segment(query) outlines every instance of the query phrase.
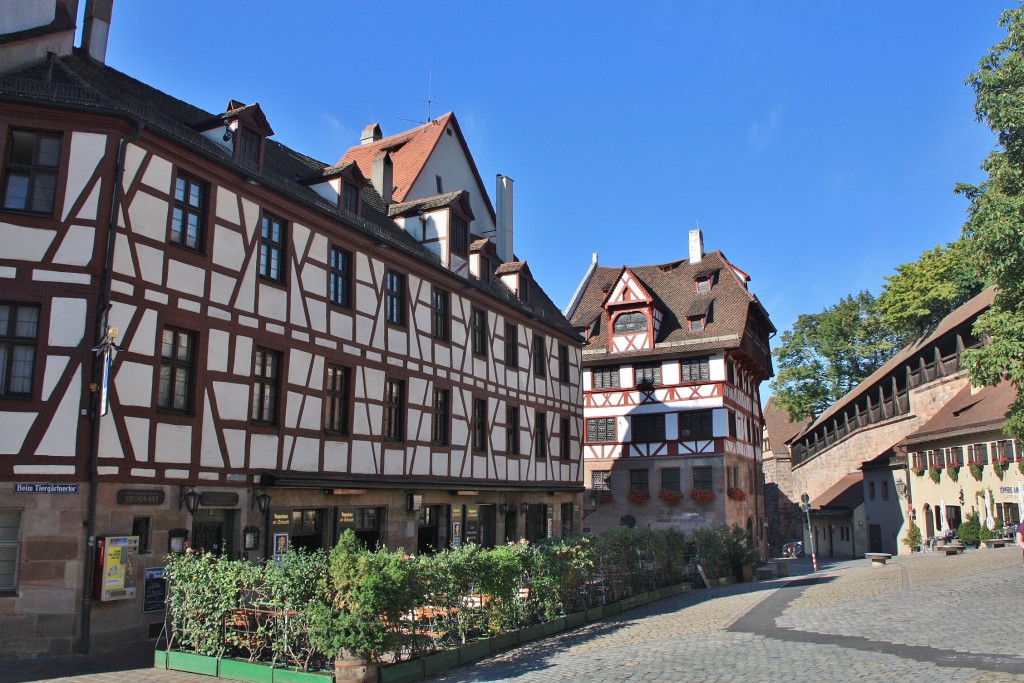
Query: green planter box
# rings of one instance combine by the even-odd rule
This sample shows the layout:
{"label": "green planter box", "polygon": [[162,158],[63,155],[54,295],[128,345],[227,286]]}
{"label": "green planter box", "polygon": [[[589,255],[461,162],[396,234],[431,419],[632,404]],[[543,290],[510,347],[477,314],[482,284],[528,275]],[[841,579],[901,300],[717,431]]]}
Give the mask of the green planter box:
{"label": "green planter box", "polygon": [[543,632],[545,636],[559,633],[565,630],[566,626],[566,617],[560,617],[553,620],[542,623],[543,628]]}
{"label": "green planter box", "polygon": [[735,576],[726,576],[718,579],[718,586],[724,586],[731,585],[737,583],[737,580]]}
{"label": "green planter box", "polygon": [[637,606],[637,600],[636,596],[631,596],[624,599],[619,602],[620,610],[623,611],[631,609]]}
{"label": "green planter box", "polygon": [[154,653],[154,668],[163,669],[167,669],[167,653],[165,650],[161,650],[157,649]]}
{"label": "green planter box", "polygon": [[442,671],[459,666],[459,652],[456,650],[448,650],[431,655],[423,659],[424,675],[429,676]]}
{"label": "green planter box", "polygon": [[413,660],[381,668],[381,683],[406,683],[418,680],[425,676],[422,658]]}
{"label": "green planter box", "polygon": [[273,683],[274,671],[271,666],[263,663],[229,659],[221,659],[218,675],[223,678],[254,683]]}
{"label": "green planter box", "polygon": [[289,669],[273,669],[273,683],[333,683],[334,679],[334,672],[306,672]]}
{"label": "green planter box", "polygon": [[565,616],[566,624],[566,628],[571,629],[576,628],[585,624],[587,620],[587,612],[576,612]]}
{"label": "green planter box", "polygon": [[588,609],[586,612],[586,618],[588,622],[598,621],[604,618],[605,614],[605,606],[598,606]]}
{"label": "green planter box", "polygon": [[544,624],[538,624],[532,625],[519,630],[519,642],[524,643],[538,639],[544,636]]}
{"label": "green planter box", "polygon": [[169,651],[167,654],[167,663],[166,668],[174,670],[211,676],[218,676],[218,658],[176,651]]}
{"label": "green planter box", "polygon": [[618,602],[610,603],[603,607],[603,611],[604,617],[612,616],[620,613],[623,609],[623,601]]}
{"label": "green planter box", "polygon": [[460,665],[474,662],[489,656],[491,651],[489,639],[482,639],[463,646],[458,649]]}
{"label": "green planter box", "polygon": [[491,653],[497,653],[515,647],[518,643],[518,632],[512,631],[493,636],[488,639]]}

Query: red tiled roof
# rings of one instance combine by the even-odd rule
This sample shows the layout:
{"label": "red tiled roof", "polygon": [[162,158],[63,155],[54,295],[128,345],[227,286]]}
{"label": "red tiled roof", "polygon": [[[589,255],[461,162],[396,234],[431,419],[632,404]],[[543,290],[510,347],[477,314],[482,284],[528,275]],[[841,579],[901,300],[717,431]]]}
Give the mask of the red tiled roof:
{"label": "red tiled roof", "polygon": [[[686,353],[740,347],[750,315],[761,314],[770,333],[774,330],[761,304],[734,273],[733,267],[719,250],[704,255],[700,263],[691,265],[687,259],[658,265],[633,266],[629,269],[654,300],[652,304],[664,312],[655,349],[604,354],[599,357],[584,358],[595,362],[640,356],[681,355]],[[597,332],[589,341],[585,351],[608,349],[608,333],[604,318],[604,304],[609,291],[623,271],[623,267],[607,267],[597,266],[589,280],[570,321],[578,329],[588,328],[597,320]],[[712,318],[699,333],[690,330],[686,318],[691,310],[705,311],[714,302]],[[720,269],[723,273],[709,292],[697,292],[695,284],[696,274]]]}
{"label": "red tiled roof", "polygon": [[900,445],[912,445],[957,436],[997,430],[1002,427],[1010,406],[1016,399],[1017,391],[1010,382],[1005,381],[994,387],[985,387],[973,392],[970,386],[966,387],[950,400],[929,420],[917,430],[906,437]]}

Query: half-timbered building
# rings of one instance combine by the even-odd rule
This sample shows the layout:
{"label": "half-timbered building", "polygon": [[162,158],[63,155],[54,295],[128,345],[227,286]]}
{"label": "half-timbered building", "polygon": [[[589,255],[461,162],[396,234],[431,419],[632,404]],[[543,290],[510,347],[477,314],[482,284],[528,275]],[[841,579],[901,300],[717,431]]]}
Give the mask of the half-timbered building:
{"label": "half-timbered building", "polygon": [[[290,548],[327,548],[348,528],[365,541],[422,553],[469,541],[484,545],[560,534],[576,528],[581,477],[581,339],[511,251],[511,182],[499,177],[504,223],[497,220],[453,114],[422,127],[436,139],[413,156],[399,144],[335,164],[320,163],[274,141],[270,119],[259,105],[232,101],[214,114],[167,95],[104,64],[111,2],[86,3],[83,47],[72,48],[77,1],[16,2],[0,7],[0,328],[0,613],[0,657],[61,653],[145,636],[162,623],[159,578],[164,553],[191,546],[256,559]],[[433,176],[435,192],[407,191],[407,179]],[[507,236],[495,245],[498,222]],[[114,554],[124,562],[107,571]]]}
{"label": "half-timbered building", "polygon": [[698,229],[690,233],[689,258],[657,265],[602,267],[593,262],[566,313],[587,341],[583,353],[585,500],[585,527],[597,531],[622,524],[629,526],[690,529],[700,526],[742,525],[759,544],[763,543],[764,507],[760,473],[762,422],[758,386],[772,374],[768,339],[774,329],[764,308],[748,288],[749,276],[729,262],[719,250],[704,254],[702,235]]}

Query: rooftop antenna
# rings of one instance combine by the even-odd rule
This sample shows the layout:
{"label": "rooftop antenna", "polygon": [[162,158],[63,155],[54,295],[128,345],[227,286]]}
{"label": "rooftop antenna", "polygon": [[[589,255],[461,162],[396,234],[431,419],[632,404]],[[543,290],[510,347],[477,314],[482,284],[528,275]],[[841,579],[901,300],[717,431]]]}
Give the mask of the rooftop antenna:
{"label": "rooftop antenna", "polygon": [[431,106],[435,98],[432,93],[432,71],[428,71],[428,95],[425,104],[427,111],[427,120],[423,121],[399,117],[399,120],[420,124],[429,123],[433,121]]}

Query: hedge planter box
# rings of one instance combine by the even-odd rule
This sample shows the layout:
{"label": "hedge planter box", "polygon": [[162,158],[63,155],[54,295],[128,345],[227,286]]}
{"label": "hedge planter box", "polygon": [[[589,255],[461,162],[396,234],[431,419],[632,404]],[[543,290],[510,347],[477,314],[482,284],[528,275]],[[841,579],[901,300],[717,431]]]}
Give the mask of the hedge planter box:
{"label": "hedge planter box", "polygon": [[458,649],[460,665],[471,663],[489,656],[491,649],[489,639],[482,639],[463,646]]}
{"label": "hedge planter box", "polygon": [[166,668],[184,672],[200,674],[210,676],[217,676],[219,667],[219,659],[215,657],[206,656],[177,651],[167,651],[167,659]]}
{"label": "hedge planter box", "polygon": [[519,643],[518,632],[508,632],[493,636],[488,639],[491,653],[497,653],[514,647]]}
{"label": "hedge planter box", "polygon": [[544,636],[555,634],[565,630],[566,626],[566,617],[560,617],[546,622],[542,623],[543,629]]}
{"label": "hedge planter box", "polygon": [[424,664],[422,658],[388,666],[381,669],[381,683],[408,683],[419,680],[424,677]]}
{"label": "hedge planter box", "polygon": [[535,624],[519,630],[519,642],[522,643],[529,642],[543,637],[545,633],[544,628],[544,624]]}
{"label": "hedge planter box", "polygon": [[225,678],[253,683],[272,683],[274,679],[274,670],[269,664],[230,659],[221,659],[218,674],[221,678]]}
{"label": "hedge planter box", "polygon": [[459,654],[458,650],[447,650],[431,655],[423,659],[423,664],[424,674],[427,676],[455,667],[459,665]]}
{"label": "hedge planter box", "polygon": [[588,622],[598,621],[604,618],[605,614],[605,606],[598,606],[588,609],[586,612],[586,618]]}
{"label": "hedge planter box", "polygon": [[623,609],[623,601],[606,604],[603,608],[604,617],[612,616],[620,613]]}
{"label": "hedge planter box", "polygon": [[335,679],[335,675],[330,672],[307,672],[283,668],[273,669],[273,683],[332,683]]}
{"label": "hedge planter box", "polygon": [[576,612],[566,616],[566,628],[571,629],[576,628],[585,624],[587,620],[587,612]]}

